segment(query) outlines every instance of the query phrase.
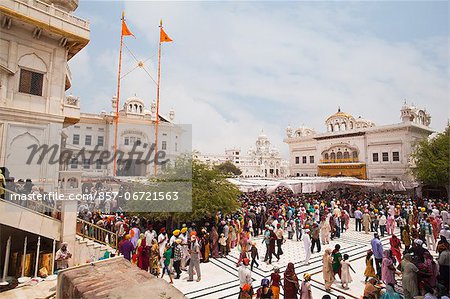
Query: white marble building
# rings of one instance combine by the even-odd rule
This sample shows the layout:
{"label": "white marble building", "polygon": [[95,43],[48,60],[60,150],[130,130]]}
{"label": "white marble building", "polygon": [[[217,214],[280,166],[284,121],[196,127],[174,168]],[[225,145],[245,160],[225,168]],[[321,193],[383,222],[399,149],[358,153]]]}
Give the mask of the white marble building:
{"label": "white marble building", "polygon": [[[114,153],[115,133],[115,120],[116,100],[115,96],[112,100],[112,112],[108,113],[104,111],[98,114],[86,113],[81,113],[80,120],[77,124],[64,129],[65,141],[65,148],[73,152],[72,158],[64,167],[68,170],[76,170],[83,171],[83,177],[113,176],[113,170],[114,164],[111,157],[102,156],[102,152]],[[135,163],[153,158],[154,154],[150,153],[151,145],[155,140],[156,105],[153,101],[150,110],[146,109],[144,102],[135,96],[125,100],[123,105],[119,112],[119,120],[117,150],[125,153],[123,161],[129,159],[128,153],[135,147],[135,153],[130,160],[130,167],[126,170],[120,162],[117,166],[117,176],[151,176],[154,172],[153,163]],[[167,116],[159,115],[158,138],[158,151],[164,151],[167,159],[174,161],[179,154],[190,152],[190,140],[190,133],[181,126],[174,123],[175,114],[174,110],[170,110]],[[85,156],[80,155],[81,150],[85,150]]]}
{"label": "white marble building", "polygon": [[194,152],[194,158],[210,165],[217,165],[225,162],[230,161],[242,171],[241,177],[267,177],[271,178],[286,177],[288,174],[288,162],[283,160],[282,159],[279,152],[271,143],[267,136],[262,132],[258,137],[255,143],[255,148],[250,148],[247,152],[247,154],[243,154],[240,148],[234,148],[226,149],[224,155],[210,154],[203,154],[199,152]]}
{"label": "white marble building", "polygon": [[425,110],[405,103],[400,112],[401,122],[396,124],[377,126],[371,121],[345,113],[339,109],[336,113],[328,117],[325,122],[326,128],[326,133],[318,133],[313,129],[302,126],[294,130],[290,126],[286,130],[287,137],[283,140],[289,145],[290,159],[290,176],[352,176],[363,179],[377,179],[412,180],[411,175],[408,170],[411,165],[410,156],[417,142],[427,137],[434,132],[430,127],[431,117]]}
{"label": "white marble building", "polygon": [[59,164],[49,164],[49,155],[40,164],[35,160],[26,165],[31,150],[26,148],[31,145],[56,145],[58,157],[63,128],[78,122],[80,117],[79,99],[66,98],[65,91],[70,88],[72,81],[68,61],[89,43],[90,23],[72,14],[78,6],[78,0],[49,0],[41,1],[1,0],[0,5],[0,166],[5,169],[6,175],[17,179],[31,179],[33,183],[42,186],[48,191],[55,191],[59,174]]}

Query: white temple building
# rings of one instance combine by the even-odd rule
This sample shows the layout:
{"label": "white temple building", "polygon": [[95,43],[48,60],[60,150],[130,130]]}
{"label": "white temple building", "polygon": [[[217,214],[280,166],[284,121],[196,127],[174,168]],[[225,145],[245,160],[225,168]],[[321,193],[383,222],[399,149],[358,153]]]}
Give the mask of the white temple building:
{"label": "white temple building", "polygon": [[[114,153],[115,135],[115,124],[116,98],[112,97],[112,110],[109,114],[104,111],[98,114],[86,113],[81,113],[79,122],[75,125],[64,129],[65,141],[65,149],[73,151],[73,157],[64,167],[65,169],[83,171],[83,177],[94,177],[113,176],[113,170],[114,164],[108,158],[102,157],[102,152],[106,151],[110,153]],[[117,151],[125,153],[123,158],[118,157],[117,176],[153,176],[153,163],[143,163],[154,157],[151,153],[151,144],[155,142],[156,102],[152,102],[150,110],[146,109],[144,101],[134,96],[126,99],[119,113],[119,119],[117,145]],[[190,138],[190,133],[174,123],[175,111],[171,109],[167,116],[159,115],[158,138],[157,151],[164,151],[167,159],[174,161],[182,152],[190,152],[190,141],[186,141],[185,137]],[[136,153],[130,158],[128,154],[134,148]],[[80,155],[81,150],[85,150],[85,156]],[[124,167],[125,161],[130,163],[128,167]],[[165,169],[166,164],[159,167]]]}
{"label": "white temple building", "polygon": [[195,159],[210,165],[217,165],[225,162],[230,161],[242,171],[241,177],[260,177],[275,178],[286,177],[288,174],[288,162],[282,159],[278,150],[271,143],[266,134],[265,135],[262,131],[255,143],[255,148],[250,148],[245,155],[243,154],[240,148],[234,148],[226,149],[224,154],[220,155],[214,154],[203,154],[197,151],[193,155]]}
{"label": "white temple building", "polygon": [[318,133],[313,129],[302,126],[294,130],[289,126],[286,130],[286,137],[284,141],[289,145],[290,161],[290,175],[299,177],[306,176],[329,176],[333,177],[348,176],[365,179],[413,180],[408,169],[412,166],[411,155],[417,142],[427,137],[434,132],[430,127],[431,117],[425,110],[405,103],[401,109],[400,114],[401,122],[396,124],[376,126],[374,122],[342,112],[340,109],[325,120],[326,133]]}

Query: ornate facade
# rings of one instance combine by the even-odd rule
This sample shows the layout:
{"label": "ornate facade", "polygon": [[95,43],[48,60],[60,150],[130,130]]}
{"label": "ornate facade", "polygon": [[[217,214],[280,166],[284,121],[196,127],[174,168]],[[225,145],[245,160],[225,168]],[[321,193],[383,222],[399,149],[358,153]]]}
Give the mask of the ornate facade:
{"label": "ornate facade", "polygon": [[198,152],[194,153],[194,158],[211,165],[217,165],[227,161],[230,161],[242,171],[241,177],[266,177],[271,178],[286,177],[288,174],[288,162],[283,160],[282,159],[279,152],[271,143],[267,136],[262,131],[255,143],[255,148],[251,148],[248,150],[246,155],[243,155],[241,149],[237,148],[226,149],[224,155],[202,154]]}
{"label": "ornate facade", "polygon": [[[83,177],[113,176],[113,163],[101,156],[102,151],[114,152],[115,132],[115,113],[117,101],[113,96],[112,103],[112,112],[108,113],[103,111],[99,114],[81,113],[80,121],[75,125],[64,129],[64,140],[65,148],[73,152],[70,162],[63,166],[66,170],[76,170],[83,171]],[[155,142],[156,103],[152,102],[150,110],[146,109],[144,102],[136,96],[126,99],[122,107],[119,111],[119,120],[117,150],[125,153],[124,157],[118,157],[117,176],[148,176],[153,174],[153,163],[141,163],[155,157],[151,152],[151,144]],[[174,161],[179,154],[190,151],[190,134],[180,126],[174,124],[175,112],[171,109],[166,117],[159,114],[158,145],[158,151],[163,150],[169,160]],[[134,147],[136,152],[130,159],[128,155]],[[80,154],[81,149],[85,151],[84,156]],[[129,167],[125,167],[125,162],[129,162]]]}
{"label": "ornate facade", "polygon": [[432,118],[426,111],[405,103],[401,110],[401,123],[389,125],[376,126],[374,122],[342,112],[339,107],[337,112],[325,119],[326,133],[318,133],[313,129],[302,126],[294,131],[290,126],[286,130],[286,137],[284,141],[288,144],[290,153],[290,176],[350,176],[362,179],[379,179],[408,180],[412,179],[408,171],[411,163],[410,156],[418,141],[428,137],[433,131],[429,126]]}
{"label": "ornate facade", "polygon": [[78,5],[78,0],[51,0],[39,1],[1,0],[0,5],[0,164],[8,177],[14,177],[16,181],[20,179],[31,179],[35,185],[42,186],[47,191],[55,191],[59,175],[59,164],[49,162],[50,154],[40,163],[35,160],[27,163],[30,152],[29,146],[57,145],[56,157],[58,157],[62,138],[62,129],[79,121],[80,117],[79,99],[72,97],[66,97],[65,93],[72,83],[68,61],[89,43],[90,23],[72,14]]}

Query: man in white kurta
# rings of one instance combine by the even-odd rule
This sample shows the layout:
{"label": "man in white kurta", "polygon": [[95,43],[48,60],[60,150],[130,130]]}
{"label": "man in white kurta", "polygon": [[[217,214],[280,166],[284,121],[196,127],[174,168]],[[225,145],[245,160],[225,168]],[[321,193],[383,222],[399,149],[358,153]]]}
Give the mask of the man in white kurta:
{"label": "man in white kurta", "polygon": [[311,256],[311,239],[309,233],[310,232],[309,229],[306,229],[304,234],[303,237],[303,242],[305,254],[305,262],[303,262],[307,265],[309,265],[309,261]]}
{"label": "man in white kurta", "polygon": [[158,242],[160,257],[161,258],[160,260],[161,266],[165,266],[163,265],[164,259],[161,257],[163,257],[166,245],[168,241],[168,237],[165,228],[163,228],[160,230],[160,234],[158,236]]}

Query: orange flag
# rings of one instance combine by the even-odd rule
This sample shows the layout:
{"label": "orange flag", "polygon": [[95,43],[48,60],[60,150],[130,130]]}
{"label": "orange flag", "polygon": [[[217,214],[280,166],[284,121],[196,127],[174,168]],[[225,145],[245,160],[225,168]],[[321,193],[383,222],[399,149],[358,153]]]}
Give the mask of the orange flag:
{"label": "orange flag", "polygon": [[165,32],[161,27],[160,32],[160,41],[161,43],[166,42],[171,42],[173,41]]}
{"label": "orange flag", "polygon": [[130,35],[134,36],[134,35],[128,28],[126,24],[124,19],[122,19],[122,30],[121,32],[122,36],[130,36]]}

